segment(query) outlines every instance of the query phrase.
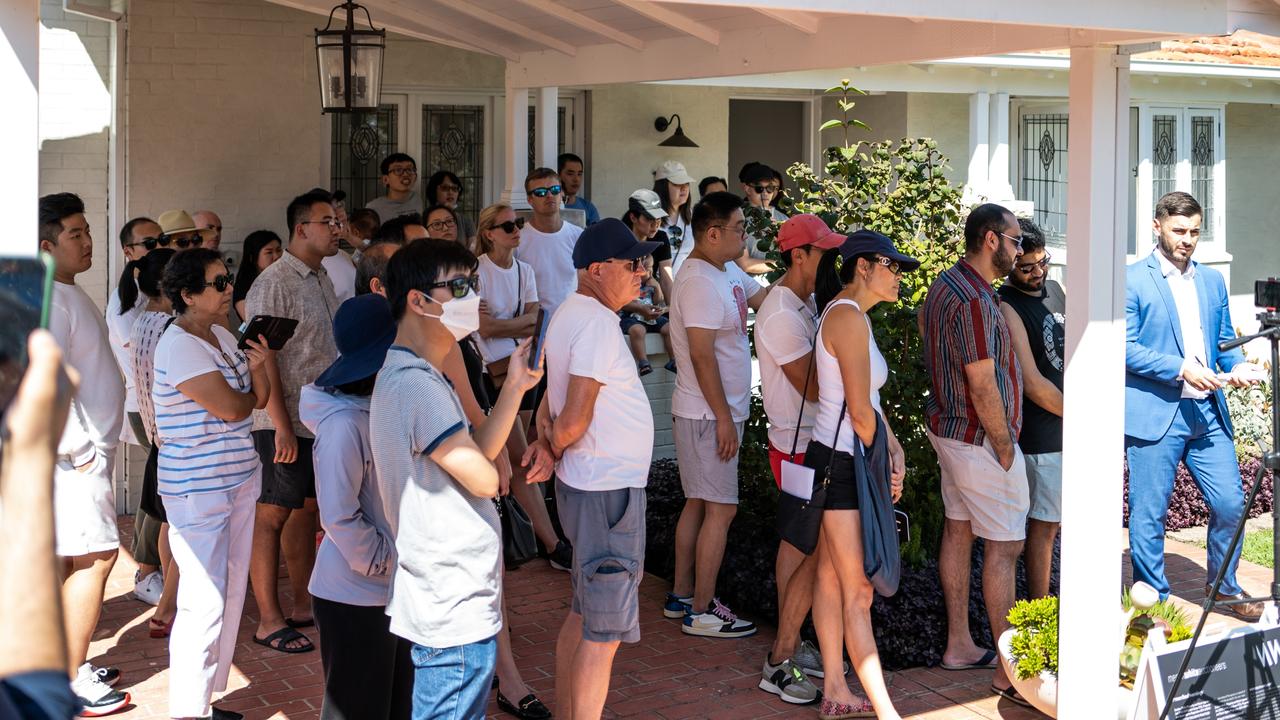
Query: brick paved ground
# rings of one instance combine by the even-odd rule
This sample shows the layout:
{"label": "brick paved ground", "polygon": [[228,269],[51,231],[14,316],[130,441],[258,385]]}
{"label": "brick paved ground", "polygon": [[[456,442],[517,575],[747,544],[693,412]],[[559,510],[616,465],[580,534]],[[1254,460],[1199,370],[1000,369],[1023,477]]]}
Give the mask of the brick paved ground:
{"label": "brick paved ground", "polygon": [[[767,626],[755,637],[736,641],[695,638],[681,634],[675,621],[663,619],[658,610],[668,585],[660,579],[647,576],[642,588],[642,643],[623,647],[616,662],[606,714],[609,718],[810,719],[817,717],[814,707],[790,707],[757,688],[760,664],[774,634]],[[129,597],[135,565],[127,553],[122,553],[108,587],[106,608],[89,655],[95,664],[118,666],[124,673],[123,685],[133,696],[133,707],[113,717],[130,720],[165,718],[167,699],[167,640],[151,640],[145,623],[151,609]],[[288,656],[251,643],[257,612],[249,593],[229,689],[218,705],[244,713],[251,720],[274,718],[309,720],[318,717],[322,693],[319,652]],[[516,659],[527,682],[554,711],[552,679],[555,636],[569,599],[567,577],[538,561],[510,574],[507,583]],[[1005,701],[997,703],[988,690],[990,674],[921,668],[890,674],[889,682],[898,708],[905,717],[951,720],[978,718],[1038,718],[1043,716]],[[1204,549],[1171,541],[1168,569],[1175,593],[1198,600],[1203,594]],[[1270,570],[1241,562],[1241,584],[1252,594],[1263,594],[1270,584]],[[131,532],[130,518],[121,518],[122,536]],[[510,718],[491,704],[490,717]],[[314,629],[307,634],[318,643]]]}

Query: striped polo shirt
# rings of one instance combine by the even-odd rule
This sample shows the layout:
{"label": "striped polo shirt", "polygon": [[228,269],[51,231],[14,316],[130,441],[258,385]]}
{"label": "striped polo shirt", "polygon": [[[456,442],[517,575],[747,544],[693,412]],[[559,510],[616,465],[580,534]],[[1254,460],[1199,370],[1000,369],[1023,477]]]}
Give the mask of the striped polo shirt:
{"label": "striped polo shirt", "polygon": [[964,367],[968,364],[988,359],[994,360],[996,384],[1003,404],[1011,437],[1016,443],[1022,424],[1022,377],[1008,328],[998,308],[999,298],[988,281],[962,259],[941,273],[931,286],[921,312],[925,363],[932,389],[926,404],[927,427],[934,435],[977,445],[983,444],[985,433],[971,398]]}
{"label": "striped polo shirt", "polygon": [[215,325],[212,329],[220,348],[184,330],[175,323],[166,330],[156,345],[152,393],[159,444],[157,474],[159,495],[177,496],[226,490],[236,487],[259,471],[260,463],[251,438],[252,418],[231,422],[220,420],[176,388],[187,380],[217,371],[234,391],[247,392],[251,386],[248,362],[230,331]]}

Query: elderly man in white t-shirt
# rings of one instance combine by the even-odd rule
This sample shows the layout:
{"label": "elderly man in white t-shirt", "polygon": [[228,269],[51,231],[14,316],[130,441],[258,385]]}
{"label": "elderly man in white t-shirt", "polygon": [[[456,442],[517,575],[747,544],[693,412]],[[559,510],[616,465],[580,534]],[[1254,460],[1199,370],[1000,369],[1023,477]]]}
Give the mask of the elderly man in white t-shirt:
{"label": "elderly man in white t-shirt", "polygon": [[[800,214],[781,224],[776,238],[786,272],[775,283],[756,314],[755,339],[765,411],[769,419],[768,446],[770,463],[778,488],[782,487],[782,462],[787,461],[802,465],[814,422],[818,392],[813,356],[817,312],[813,298],[819,262],[825,251],[840,246],[847,237],[830,229],[823,220],[812,214]],[[760,688],[778,695],[787,703],[806,704],[814,700],[819,692],[806,675],[823,676],[820,652],[810,641],[799,642],[799,630],[812,604],[816,562],[786,541],[780,542],[775,568],[779,613],[778,634],[763,666]]]}
{"label": "elderly man in white t-shirt", "polygon": [[[619,219],[607,218],[585,229],[572,252],[578,289],[563,301],[549,325],[545,341],[548,394],[539,409],[540,438],[527,456],[556,457],[557,505],[561,523],[575,550],[571,571],[573,602],[556,644],[556,701],[561,717],[577,720],[601,717],[607,693],[613,658],[620,642],[638,642],[640,635],[638,593],[644,563],[646,487],[652,452],[653,421],[645,391],[617,321],[617,310],[638,297],[644,270],[640,260],[657,249],[659,242],[639,242],[632,231]],[[536,464],[529,481],[545,480],[546,468]]]}
{"label": "elderly man in white t-shirt", "polygon": [[756,625],[738,617],[714,596],[715,584],[725,550],[727,535],[738,504],[738,455],[744,424],[750,415],[751,355],[747,334],[748,309],[758,309],[766,291],[734,263],[742,255],[747,231],[739,197],[728,192],[711,194],[701,200],[693,211],[694,249],[675,278],[671,303],[671,341],[679,373],[672,399],[673,431],[682,487],[686,501],[676,528],[675,579],[663,611],[666,617],[681,618],[685,634],[727,638],[743,637],[756,633]]}

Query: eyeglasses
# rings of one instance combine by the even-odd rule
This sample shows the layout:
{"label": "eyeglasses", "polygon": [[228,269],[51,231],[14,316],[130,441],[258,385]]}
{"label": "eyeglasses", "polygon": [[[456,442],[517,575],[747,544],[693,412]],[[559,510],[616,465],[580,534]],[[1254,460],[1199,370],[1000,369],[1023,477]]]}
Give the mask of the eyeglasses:
{"label": "eyeglasses", "polygon": [[333,229],[340,230],[344,229],[345,225],[343,222],[335,218],[330,218],[316,221],[301,221],[301,224],[320,224],[327,225]]}
{"label": "eyeglasses", "polygon": [[771,185],[752,185],[751,188],[758,194],[773,194],[779,191],[779,186]]}
{"label": "eyeglasses", "polygon": [[562,190],[561,185],[553,185],[553,186],[542,188],[536,188],[530,191],[529,194],[537,198],[544,198],[548,195],[557,196],[561,194]]}
{"label": "eyeglasses", "polygon": [[223,351],[219,351],[223,359],[236,375],[237,386],[242,393],[248,389],[245,383],[245,379],[240,372],[239,367],[235,361]]}
{"label": "eyeglasses", "polygon": [[525,218],[519,217],[512,221],[508,221],[494,225],[494,228],[500,229],[505,233],[509,234],[514,233],[516,229],[521,229],[525,226],[526,222]]}
{"label": "eyeglasses", "polygon": [[614,258],[605,262],[610,263],[623,263],[623,267],[627,268],[630,272],[634,273],[640,270],[643,266],[643,258],[638,258],[629,260]]}
{"label": "eyeglasses", "polygon": [[170,241],[179,249],[186,249],[189,247],[196,248],[201,246],[203,242],[203,236],[198,234],[190,238],[171,238],[166,236],[158,243],[166,248]]}
{"label": "eyeglasses", "polygon": [[1002,232],[998,232],[999,235],[1013,242],[1017,249],[1020,251],[1022,250],[1022,244],[1023,238],[1021,235],[1017,236],[1011,236],[1007,234]]}
{"label": "eyeglasses", "polygon": [[148,237],[136,242],[127,243],[124,247],[128,248],[140,246],[144,246],[147,251],[152,251],[158,246],[167,248],[171,241],[168,237],[161,236],[159,237]]}
{"label": "eyeglasses", "polygon": [[443,184],[438,187],[438,191],[451,192],[461,192],[462,188],[457,185],[447,184]]}
{"label": "eyeglasses", "polygon": [[731,233],[744,237],[748,234],[745,225],[738,226],[720,225],[713,225],[712,228],[720,228],[728,230]]}
{"label": "eyeglasses", "polygon": [[460,299],[466,297],[470,291],[474,291],[479,292],[480,284],[479,275],[473,274],[466,277],[460,277],[427,285],[428,290],[446,287],[450,289],[452,294],[455,299]]}
{"label": "eyeglasses", "polygon": [[234,277],[230,273],[217,276],[210,280],[206,280],[203,288],[213,287],[217,293],[224,293],[228,287],[232,285],[234,281]]}
{"label": "eyeglasses", "polygon": [[1029,273],[1036,269],[1036,268],[1045,269],[1049,266],[1051,257],[1047,252],[1041,260],[1031,263],[1021,264],[1016,266],[1017,270],[1024,273]]}
{"label": "eyeglasses", "polygon": [[449,219],[438,220],[432,222],[427,225],[428,229],[436,231],[441,231],[450,228],[456,227],[457,223],[450,217]]}
{"label": "eyeglasses", "polygon": [[901,276],[903,271],[899,262],[883,256],[876,256],[875,261],[876,263],[885,267],[895,276]]}
{"label": "eyeglasses", "polygon": [[406,168],[402,167],[400,168],[390,168],[387,173],[389,175],[394,175],[403,177],[406,176],[416,176],[418,171],[414,168]]}

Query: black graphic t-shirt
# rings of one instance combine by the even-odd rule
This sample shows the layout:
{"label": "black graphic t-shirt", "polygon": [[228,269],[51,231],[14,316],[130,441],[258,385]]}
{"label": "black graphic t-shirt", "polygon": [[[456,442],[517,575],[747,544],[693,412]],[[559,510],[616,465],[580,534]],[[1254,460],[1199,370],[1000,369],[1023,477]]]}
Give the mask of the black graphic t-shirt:
{"label": "black graphic t-shirt", "polygon": [[[1065,348],[1065,295],[1061,286],[1055,281],[1047,279],[1039,297],[1030,295],[1006,283],[998,290],[1001,300],[1011,306],[1022,320],[1036,364],[1037,370],[1060,390],[1063,386],[1063,375]],[[1028,396],[1024,405],[1024,421],[1018,443],[1024,454],[1032,454],[1060,452],[1062,448],[1062,418],[1038,406]]]}

